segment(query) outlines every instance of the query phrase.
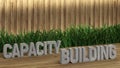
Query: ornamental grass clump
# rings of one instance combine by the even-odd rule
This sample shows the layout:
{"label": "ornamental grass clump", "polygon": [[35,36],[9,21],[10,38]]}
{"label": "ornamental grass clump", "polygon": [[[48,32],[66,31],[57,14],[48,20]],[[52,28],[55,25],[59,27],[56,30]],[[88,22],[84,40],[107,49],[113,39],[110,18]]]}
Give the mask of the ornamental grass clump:
{"label": "ornamental grass clump", "polygon": [[55,40],[55,41],[59,40],[63,41],[61,43],[61,48],[70,47],[81,46],[92,45],[107,44],[116,43],[120,43],[120,24],[118,25],[111,26],[107,27],[109,26],[104,26],[101,28],[95,28],[88,26],[72,26],[68,28],[63,31],[59,29],[54,30],[56,29],[54,29],[47,31],[46,30],[33,32],[31,31],[32,32],[21,33],[16,35],[8,33],[4,31],[0,31],[0,52],[4,51],[3,50],[4,43],[5,44],[9,44],[14,45],[12,44],[17,43],[19,44],[24,42],[25,43],[30,44],[28,43],[33,42],[35,43],[39,41],[51,41]]}

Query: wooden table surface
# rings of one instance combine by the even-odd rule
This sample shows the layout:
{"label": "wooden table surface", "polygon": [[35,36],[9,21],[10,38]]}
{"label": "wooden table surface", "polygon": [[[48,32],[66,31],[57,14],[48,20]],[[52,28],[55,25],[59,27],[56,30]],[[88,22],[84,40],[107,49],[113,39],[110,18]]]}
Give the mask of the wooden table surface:
{"label": "wooden table surface", "polygon": [[116,44],[117,50],[117,58],[114,60],[110,60],[98,61],[86,63],[82,63],[72,64],[70,63],[66,65],[61,65],[60,62],[60,56],[58,53],[56,56],[56,54],[44,56],[30,57],[17,58],[13,59],[5,59],[2,57],[2,53],[0,56],[0,68],[120,68],[120,44]]}

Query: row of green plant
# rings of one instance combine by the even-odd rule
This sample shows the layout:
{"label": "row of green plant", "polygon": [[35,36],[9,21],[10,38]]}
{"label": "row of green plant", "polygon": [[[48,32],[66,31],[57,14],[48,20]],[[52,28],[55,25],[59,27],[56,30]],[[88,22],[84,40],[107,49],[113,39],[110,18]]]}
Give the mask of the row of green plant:
{"label": "row of green plant", "polygon": [[89,45],[107,44],[115,43],[119,43],[120,41],[120,25],[113,25],[115,26],[111,26],[109,27],[105,26],[101,28],[93,28],[89,26],[76,26],[78,27],[73,26],[69,28],[68,28],[64,31],[59,30],[61,29],[56,30],[52,29],[54,30],[47,31],[43,30],[45,31],[28,32],[29,33],[21,33],[17,35],[6,33],[8,32],[2,31],[0,33],[0,52],[4,51],[3,50],[4,43],[5,44],[7,44],[8,43],[13,45],[15,43],[19,43],[17,44],[24,42],[29,44],[31,42],[35,42],[33,43],[40,41],[61,40],[62,42],[61,41],[61,45],[62,49],[64,47],[82,46]]}

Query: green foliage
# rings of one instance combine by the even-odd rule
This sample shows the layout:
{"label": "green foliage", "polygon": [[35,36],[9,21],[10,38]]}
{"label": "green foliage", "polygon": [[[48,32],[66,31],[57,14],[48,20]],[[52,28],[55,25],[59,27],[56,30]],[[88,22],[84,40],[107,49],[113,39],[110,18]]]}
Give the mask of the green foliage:
{"label": "green foliage", "polygon": [[61,48],[66,47],[80,46],[91,45],[107,44],[116,43],[120,43],[120,25],[113,25],[115,26],[111,26],[109,27],[105,26],[101,28],[95,28],[88,26],[71,26],[71,27],[66,29],[65,31],[61,31],[60,29],[56,30],[52,29],[54,30],[47,31],[43,30],[45,31],[28,32],[29,33],[21,33],[17,35],[11,34],[6,33],[8,32],[2,31],[0,33],[0,52],[4,51],[3,50],[3,45],[6,44],[10,44],[14,45],[12,44],[17,43],[19,44],[24,42],[29,44],[30,42],[34,42],[34,43],[38,41],[48,41],[59,40],[63,41],[61,43]]}

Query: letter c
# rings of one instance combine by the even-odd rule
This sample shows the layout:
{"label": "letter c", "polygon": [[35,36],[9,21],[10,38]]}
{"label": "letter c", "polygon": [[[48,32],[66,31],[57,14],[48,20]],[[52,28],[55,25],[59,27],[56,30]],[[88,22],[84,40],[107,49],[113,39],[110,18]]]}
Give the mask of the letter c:
{"label": "letter c", "polygon": [[3,48],[3,54],[4,58],[7,58],[5,59],[10,58],[12,57],[12,53],[8,53],[7,49],[10,48],[8,49],[12,49],[12,46],[9,44],[5,44]]}

